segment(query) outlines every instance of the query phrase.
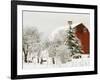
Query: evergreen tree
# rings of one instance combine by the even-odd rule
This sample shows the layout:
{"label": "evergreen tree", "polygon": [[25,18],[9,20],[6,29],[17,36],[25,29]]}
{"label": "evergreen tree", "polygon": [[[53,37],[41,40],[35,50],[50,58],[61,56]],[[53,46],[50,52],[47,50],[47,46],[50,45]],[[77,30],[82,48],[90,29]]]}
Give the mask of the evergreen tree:
{"label": "evergreen tree", "polygon": [[67,32],[67,37],[65,38],[67,38],[65,42],[65,46],[66,44],[71,51],[72,56],[73,55],[78,53],[82,53],[81,45],[79,40],[78,39],[75,35],[73,28],[71,27],[72,21],[68,21],[69,27],[69,28]]}

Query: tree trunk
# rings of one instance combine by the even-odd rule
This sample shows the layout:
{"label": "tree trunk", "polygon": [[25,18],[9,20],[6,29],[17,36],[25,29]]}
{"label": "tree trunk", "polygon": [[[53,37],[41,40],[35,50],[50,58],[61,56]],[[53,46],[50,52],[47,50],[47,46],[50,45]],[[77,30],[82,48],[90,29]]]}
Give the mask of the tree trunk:
{"label": "tree trunk", "polygon": [[43,62],[43,59],[41,57],[41,61],[40,64],[44,63]]}
{"label": "tree trunk", "polygon": [[27,48],[26,51],[24,47],[23,49],[24,53],[24,60],[27,64],[27,60],[28,52],[28,46],[27,44]]}
{"label": "tree trunk", "polygon": [[23,51],[25,55],[25,49],[23,47]]}
{"label": "tree trunk", "polygon": [[53,64],[55,64],[55,59],[53,57],[52,60]]}
{"label": "tree trunk", "polygon": [[28,63],[27,62],[27,55],[25,51],[25,48],[23,48],[24,56],[24,62]]}
{"label": "tree trunk", "polygon": [[25,54],[25,56],[24,60],[27,64],[27,54]]}
{"label": "tree trunk", "polygon": [[39,63],[39,58],[37,58],[37,63]]}

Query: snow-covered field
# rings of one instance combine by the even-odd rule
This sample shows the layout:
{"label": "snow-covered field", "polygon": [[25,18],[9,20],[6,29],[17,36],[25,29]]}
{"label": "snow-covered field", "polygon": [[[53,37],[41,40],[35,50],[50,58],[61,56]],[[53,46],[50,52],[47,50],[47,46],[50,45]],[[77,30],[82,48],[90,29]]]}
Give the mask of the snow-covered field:
{"label": "snow-covered field", "polygon": [[56,63],[54,64],[52,64],[52,62],[50,58],[49,57],[48,62],[44,62],[43,64],[31,63],[23,63],[23,69],[33,69],[46,68],[56,68],[69,67],[76,67],[89,66],[90,64],[90,57],[89,59],[88,55],[82,55],[82,58],[78,59],[73,59],[70,61],[63,64],[61,63],[59,59],[56,59]]}

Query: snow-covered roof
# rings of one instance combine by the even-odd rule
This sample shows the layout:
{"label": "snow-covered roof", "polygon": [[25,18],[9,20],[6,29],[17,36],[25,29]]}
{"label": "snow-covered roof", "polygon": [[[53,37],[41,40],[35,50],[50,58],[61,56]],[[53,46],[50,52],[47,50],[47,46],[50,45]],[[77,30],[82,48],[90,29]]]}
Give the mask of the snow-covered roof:
{"label": "snow-covered roof", "polygon": [[77,24],[73,24],[72,27],[73,28],[77,26],[78,25],[82,24],[83,25],[89,30],[89,27],[88,29],[89,26],[87,26],[83,23],[75,23]]}

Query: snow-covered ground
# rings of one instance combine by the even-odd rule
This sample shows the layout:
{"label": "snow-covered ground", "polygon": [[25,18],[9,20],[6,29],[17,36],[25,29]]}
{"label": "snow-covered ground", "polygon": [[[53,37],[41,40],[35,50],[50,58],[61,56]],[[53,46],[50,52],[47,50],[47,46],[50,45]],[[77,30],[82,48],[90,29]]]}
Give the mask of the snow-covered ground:
{"label": "snow-covered ground", "polygon": [[49,61],[42,63],[44,64],[32,63],[23,63],[23,69],[33,69],[46,68],[55,68],[68,67],[76,67],[89,66],[90,64],[90,57],[89,59],[88,55],[82,55],[82,58],[78,59],[73,59],[70,61],[63,64],[62,64],[58,58],[56,59],[54,60],[56,60],[56,64],[52,64],[52,61],[50,57],[48,60]]}

